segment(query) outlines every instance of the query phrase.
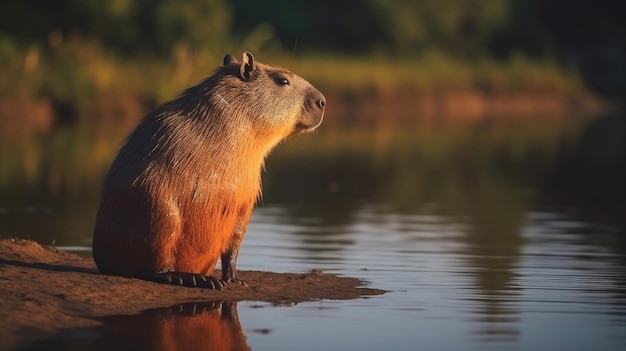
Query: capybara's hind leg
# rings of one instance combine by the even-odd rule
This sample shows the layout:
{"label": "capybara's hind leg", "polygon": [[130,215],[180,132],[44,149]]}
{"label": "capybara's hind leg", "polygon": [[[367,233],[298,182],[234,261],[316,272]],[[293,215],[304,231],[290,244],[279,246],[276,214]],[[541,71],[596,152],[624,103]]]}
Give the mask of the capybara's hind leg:
{"label": "capybara's hind leg", "polygon": [[143,278],[146,280],[167,284],[190,287],[208,288],[209,289],[222,290],[224,286],[220,280],[212,276],[207,276],[195,273],[177,272],[168,271],[166,272],[160,272],[151,274]]}

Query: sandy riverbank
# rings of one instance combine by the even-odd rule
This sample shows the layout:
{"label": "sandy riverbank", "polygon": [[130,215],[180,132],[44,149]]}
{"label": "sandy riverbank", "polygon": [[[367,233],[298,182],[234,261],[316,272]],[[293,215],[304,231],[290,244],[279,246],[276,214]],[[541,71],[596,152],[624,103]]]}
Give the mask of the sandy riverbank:
{"label": "sandy riverbank", "polygon": [[163,285],[140,280],[99,274],[93,261],[55,248],[42,246],[32,241],[17,239],[2,239],[0,243],[0,350],[11,349],[52,336],[59,331],[100,325],[103,317],[115,315],[129,315],[156,308],[188,303],[258,301],[286,304],[322,299],[352,299],[364,296],[380,294],[384,291],[363,287],[363,282],[358,279],[314,272],[305,274],[252,271],[240,271],[240,277],[248,283],[248,287],[229,284],[223,291],[218,291]]}

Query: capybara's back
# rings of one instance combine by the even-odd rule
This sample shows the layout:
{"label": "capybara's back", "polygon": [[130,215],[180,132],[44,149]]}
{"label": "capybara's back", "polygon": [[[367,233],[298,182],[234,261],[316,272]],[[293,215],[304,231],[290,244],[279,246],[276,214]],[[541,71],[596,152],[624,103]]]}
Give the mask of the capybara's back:
{"label": "capybara's back", "polygon": [[[184,285],[221,288],[223,282],[240,282],[236,275],[237,256],[255,203],[260,194],[260,173],[265,156],[275,145],[288,136],[313,130],[321,123],[325,107],[325,100],[322,94],[306,81],[289,71],[256,62],[250,53],[244,53],[242,62],[237,62],[230,54],[225,57],[224,64],[211,76],[199,84],[184,91],[180,97],[161,106],[145,117],[137,128],[129,135],[113,163],[106,179],[93,237],[93,256],[101,273],[134,277]],[[222,262],[222,281],[209,276],[220,258]]]}

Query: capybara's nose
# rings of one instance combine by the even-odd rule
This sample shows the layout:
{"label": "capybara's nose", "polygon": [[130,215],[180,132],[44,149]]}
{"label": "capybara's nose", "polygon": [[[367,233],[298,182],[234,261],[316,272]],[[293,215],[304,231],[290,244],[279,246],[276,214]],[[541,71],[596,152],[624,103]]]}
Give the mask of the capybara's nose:
{"label": "capybara's nose", "polygon": [[311,107],[315,106],[321,110],[323,111],[326,105],[326,100],[323,94],[317,90],[315,88],[314,90],[309,97],[309,104],[311,104]]}
{"label": "capybara's nose", "polygon": [[321,99],[318,100],[317,105],[320,109],[324,109],[326,104],[326,101],[324,97],[322,95]]}

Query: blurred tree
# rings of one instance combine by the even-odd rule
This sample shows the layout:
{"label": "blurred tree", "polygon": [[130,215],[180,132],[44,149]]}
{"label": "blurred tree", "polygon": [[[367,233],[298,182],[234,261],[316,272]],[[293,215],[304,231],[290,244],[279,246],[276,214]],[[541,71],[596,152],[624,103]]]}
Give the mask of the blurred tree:
{"label": "blurred tree", "polygon": [[47,1],[43,0],[5,0],[0,5],[0,32],[23,45],[45,45],[48,37],[54,30],[59,30],[63,36],[77,35],[87,39],[100,41],[111,51],[126,55],[132,55],[141,52],[151,52],[162,55],[168,55],[176,44],[184,43],[196,48],[216,47],[223,44],[227,39],[230,32],[231,14],[227,5],[221,0],[122,0],[100,1],[66,0]]}
{"label": "blurred tree", "polygon": [[174,44],[184,44],[196,49],[208,48],[213,49],[221,48],[227,41],[231,31],[231,14],[229,8],[220,0],[206,0],[202,1],[190,0],[161,0],[143,2],[156,13],[148,18],[155,22],[146,25],[146,29],[155,32],[145,33],[145,37],[154,36],[157,52],[167,52]]}
{"label": "blurred tree", "polygon": [[511,18],[495,35],[490,44],[490,52],[497,57],[506,58],[517,51],[536,57],[549,56],[574,69],[580,71],[591,88],[603,94],[623,99],[623,94],[626,89],[626,24],[623,17],[626,12],[626,2],[619,0],[508,0],[511,4]]}
{"label": "blurred tree", "polygon": [[391,39],[387,46],[392,50],[402,53],[412,52],[432,48],[463,56],[472,56],[483,54],[495,32],[508,22],[510,2],[499,0],[454,0],[420,1],[400,0],[396,1],[380,0],[369,0],[370,4],[383,22],[386,36]]}
{"label": "blurred tree", "polygon": [[457,55],[473,55],[483,52],[494,32],[505,24],[508,18],[509,1],[497,0],[440,0],[436,1],[386,0],[347,0],[343,1],[321,0],[314,2],[295,2],[287,0],[267,0],[263,2],[244,0],[233,0],[235,28],[242,33],[247,33],[263,22],[269,22],[275,27],[277,35],[286,47],[294,45],[297,41],[305,43],[304,50],[312,49],[349,53],[368,53],[374,51],[386,51],[388,55],[412,53],[426,49],[434,49],[452,52]]}
{"label": "blurred tree", "polygon": [[234,19],[234,27],[238,35],[245,35],[264,22],[272,25],[283,46],[288,49],[294,48],[299,43],[305,43],[296,49],[300,51],[306,51],[312,49],[348,53],[365,53],[384,35],[384,31],[376,16],[367,2],[356,0],[333,1],[325,0],[310,2],[283,0],[252,1],[248,0],[232,0]]}
{"label": "blurred tree", "polygon": [[205,48],[215,50],[241,43],[278,42],[285,49],[295,49],[299,52],[322,51],[346,54],[382,54],[389,57],[413,55],[429,51],[437,51],[463,60],[486,56],[507,59],[513,54],[556,58],[584,72],[596,88],[611,93],[622,92],[626,89],[625,23],[623,17],[626,2],[619,0],[489,0],[319,0],[312,2],[281,0],[122,0],[98,1],[72,0],[5,0],[0,3],[0,57],[6,56],[15,46],[46,45],[51,33],[61,33],[61,37],[78,35],[86,39],[102,42],[107,49],[121,55],[133,55],[146,52],[168,57],[181,44],[196,50]]}
{"label": "blurred tree", "polygon": [[623,94],[626,89],[626,23],[625,19],[626,9],[626,3],[622,0],[597,0],[593,1],[581,0],[545,0],[539,2],[541,21],[545,23],[550,40],[555,46],[561,60],[573,66],[584,73],[587,81],[594,89],[605,94],[614,94],[623,101]]}

